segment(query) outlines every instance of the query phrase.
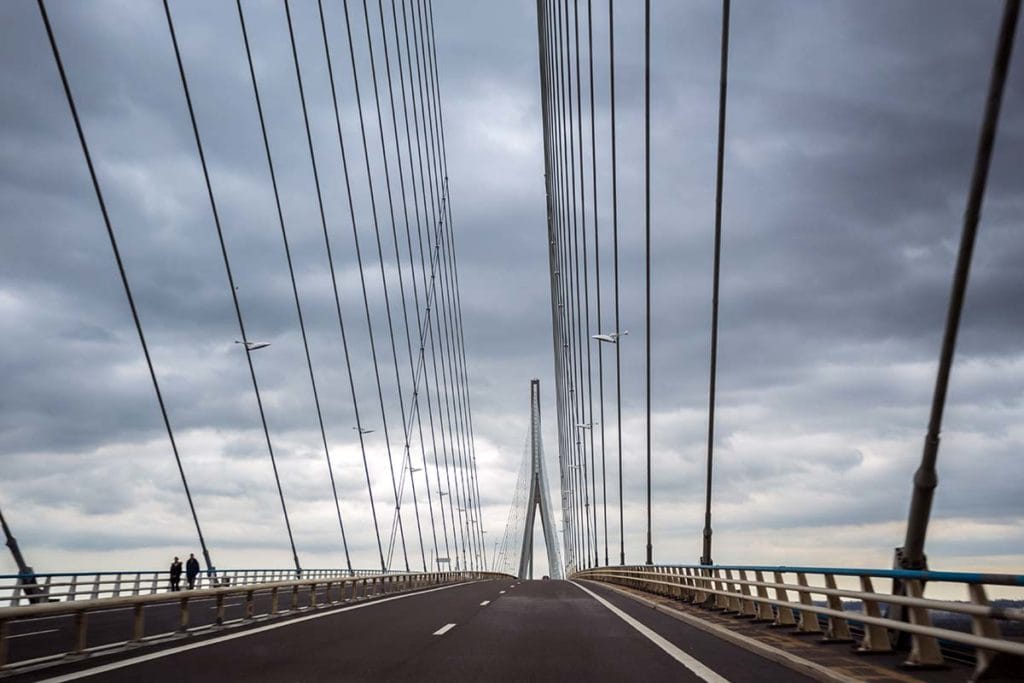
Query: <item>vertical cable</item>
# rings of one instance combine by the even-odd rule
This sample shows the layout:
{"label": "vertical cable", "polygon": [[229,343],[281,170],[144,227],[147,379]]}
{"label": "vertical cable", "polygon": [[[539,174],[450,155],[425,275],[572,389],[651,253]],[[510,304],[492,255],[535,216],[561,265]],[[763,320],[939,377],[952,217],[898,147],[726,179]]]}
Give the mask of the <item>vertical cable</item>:
{"label": "vertical cable", "polygon": [[[451,427],[447,382],[443,386],[444,391],[442,400],[442,377],[446,377],[445,372],[443,337],[441,333],[441,316],[434,315],[434,330],[431,334],[433,368],[438,409],[438,421],[441,428],[442,446],[445,464],[447,491],[454,543],[456,547],[456,568],[464,566],[466,558],[466,531],[464,525],[456,523],[456,511],[461,522],[463,516],[459,509],[461,492],[457,471],[453,486],[451,470],[457,467],[454,437]],[[425,62],[425,47],[420,39],[422,31],[422,11],[416,8],[417,3],[413,1],[413,40],[420,108],[423,130],[423,144],[425,160],[425,168],[434,170],[432,117],[429,116],[430,102],[424,91],[424,75],[427,69]],[[436,235],[437,227],[444,218],[438,216],[438,210],[443,208],[444,198],[436,177],[433,173],[426,173],[430,198],[430,216],[434,234],[428,226],[427,240],[436,257],[440,250]],[[437,274],[431,273],[431,286],[435,286]],[[421,178],[425,173],[421,167]],[[445,416],[449,419],[445,427]]]}
{"label": "vertical cable", "polygon": [[650,254],[651,232],[650,207],[650,0],[645,0],[644,27],[644,101],[645,171],[644,175],[645,197],[645,281],[646,369],[645,373],[646,383],[646,473],[647,531],[646,564],[653,564],[652,549],[651,508],[651,293],[651,263]]}
{"label": "vertical cable", "polygon": [[[363,267],[358,241],[357,226],[353,223],[357,258],[363,290],[364,306],[368,329],[379,403],[388,462],[403,553],[405,568],[409,572],[408,554],[405,539],[390,442],[390,438],[381,380]],[[379,253],[381,249],[375,196],[369,158],[369,148],[367,140],[364,116],[361,101],[357,66],[348,5],[348,0],[343,0],[343,4],[357,108],[369,190],[371,209]],[[386,304],[388,300],[386,284],[384,291]],[[388,303],[388,315],[390,327],[390,307]],[[381,255],[381,268],[383,277],[383,259]]]}
{"label": "vertical cable", "polygon": [[[590,103],[592,182],[594,246],[596,297],[596,319],[598,333],[603,332],[602,320],[599,217],[598,212],[597,185],[596,124],[595,107],[594,66],[592,0],[587,0],[587,21]],[[608,538],[607,498],[605,435],[603,345],[598,342],[599,406],[599,415],[601,454],[602,504],[604,543],[604,566],[609,565]],[[593,342],[592,338],[588,338],[588,343]]]}
{"label": "vertical cable", "polygon": [[614,311],[616,334],[620,335],[615,342],[617,436],[618,466],[619,510],[620,564],[625,565],[624,536],[624,507],[623,484],[622,445],[621,359],[621,337],[622,331],[620,318],[618,225],[616,120],[615,75],[614,26],[614,15],[613,0],[609,0],[609,51],[610,111],[611,161],[613,240],[614,302]]}
{"label": "vertical cable", "polygon": [[[399,133],[385,23],[383,0],[378,0],[378,7],[384,51],[392,118],[392,129],[394,134],[399,171],[400,188],[405,227],[406,242],[408,250],[411,279],[414,297],[414,313],[416,317],[418,338],[420,342],[416,367],[414,372],[410,411],[415,417],[419,435],[423,474],[426,488],[434,553],[437,557],[438,547],[432,498],[419,400],[419,381],[421,368],[424,361],[424,330],[419,311],[419,295],[411,237],[411,231]],[[416,178],[413,166],[401,49],[393,0],[392,13],[400,88],[402,98],[412,195],[415,203],[416,193]],[[413,363],[406,303],[403,290],[402,300],[410,367]],[[409,455],[410,482],[414,475],[410,453]],[[398,239],[396,234],[396,264],[398,261]],[[416,203],[416,221],[419,222],[418,207]],[[429,393],[429,387],[425,379],[424,386]],[[410,439],[406,434],[406,443]]]}
{"label": "vertical cable", "polygon": [[712,541],[711,508],[713,461],[715,403],[717,357],[720,261],[724,162],[724,149],[726,113],[730,0],[723,0],[722,30],[721,41],[719,109],[718,125],[714,252],[709,387],[709,397],[705,518],[703,534],[703,550],[700,563],[704,565],[713,565],[711,554]]}
{"label": "vertical cable", "polygon": [[[394,205],[391,184],[391,177],[381,110],[381,104],[377,79],[376,63],[371,30],[367,0],[362,0],[364,19],[367,37],[367,45],[378,127],[379,132],[387,202],[395,247],[396,264],[403,310],[405,310],[404,280],[402,274],[395,220]],[[389,291],[379,226],[374,205],[374,226],[381,279],[397,390],[401,424],[403,428],[403,453],[398,477],[403,480],[406,457],[409,453],[408,429],[406,429],[406,419],[404,395],[401,378],[401,370],[397,356],[397,350]],[[421,553],[422,564],[426,569],[426,559],[422,535],[422,529],[417,500],[415,494],[415,483],[412,479],[414,514]],[[395,525],[400,518],[402,497],[396,487]],[[409,350],[410,373],[414,372],[411,354],[411,344],[408,337],[408,318],[406,313],[406,333]],[[389,547],[388,557],[390,562],[392,548]],[[367,156],[367,173],[370,177],[369,165]],[[406,569],[408,572],[408,559],[406,558]]]}
{"label": "vertical cable", "polygon": [[[431,220],[432,211],[427,196],[427,184],[429,179],[425,178],[423,155],[423,145],[421,140],[415,83],[413,72],[413,54],[409,39],[408,16],[405,0],[402,0],[403,32],[408,64],[410,100],[412,104],[417,158],[419,170],[424,222]],[[429,385],[425,378],[425,392],[427,399],[429,427],[434,458],[438,497],[446,554],[450,560],[451,554],[451,546],[448,539],[448,524],[444,511],[444,497],[448,494],[442,491],[440,465],[438,457],[437,439],[433,414],[433,408]],[[428,288],[427,273],[425,261],[423,231],[419,219],[419,202],[416,200],[417,234],[423,285],[425,291],[434,291]],[[437,387],[436,356],[436,345],[431,331],[430,304],[428,299],[425,314],[425,334],[429,341],[431,356],[435,379],[435,391]],[[452,541],[457,545],[456,530],[452,513]],[[444,455],[446,479],[450,481],[446,451]],[[425,353],[425,340],[421,340],[421,353]],[[435,280],[433,269],[430,276],[431,284]],[[442,431],[442,446],[443,444],[443,425],[438,424]],[[408,116],[406,112],[406,126],[408,129]],[[438,407],[440,419],[440,403]],[[412,164],[410,150],[410,164]]]}
{"label": "vertical cable", "polygon": [[[318,169],[316,162],[305,96],[290,10],[289,0],[284,1],[288,28],[307,141],[317,198],[317,202],[322,230],[325,238],[326,251],[339,320],[341,316],[340,302],[328,235]],[[313,372],[311,359],[304,329],[303,330],[303,339],[320,429],[337,516],[345,551],[347,567],[352,574],[352,568],[336,484],[320,404]],[[295,288],[296,302],[298,307],[298,294]],[[300,325],[302,325],[301,308],[299,308],[300,316]]]}
{"label": "vertical cable", "polygon": [[937,477],[935,472],[944,407],[973,251],[987,179],[1020,8],[1020,0],[1006,0],[1004,7],[975,160],[951,291],[926,437],[920,465],[915,475],[904,546],[897,550],[897,560],[901,569],[926,569],[924,544]]}
{"label": "vertical cable", "polygon": [[[252,58],[251,50],[240,0],[236,0],[239,17],[257,110],[272,187],[278,221],[281,232],[299,324],[317,413],[326,450],[326,440],[319,400],[308,344],[290,249],[270,147],[268,134]],[[301,572],[296,556],[297,572]]]}
{"label": "vertical cable", "polygon": [[445,264],[442,274],[442,314],[445,320],[446,340],[448,351],[448,370],[452,385],[451,404],[455,425],[455,433],[458,438],[466,508],[466,524],[473,552],[474,566],[479,565],[481,559],[482,535],[470,525],[477,523],[473,518],[475,473],[473,469],[462,391],[464,384],[461,380],[458,351],[458,328],[461,323],[456,318],[456,292],[454,282],[454,259],[452,250],[445,237],[450,234],[454,237],[451,219],[451,198],[449,193],[443,125],[431,4],[425,1],[421,5],[421,25],[423,29],[424,62],[427,68],[428,99],[431,103],[433,139],[435,146],[435,164],[446,201],[442,207],[442,219],[440,237]]}
{"label": "vertical cable", "polygon": [[112,250],[143,352],[172,450],[181,479],[208,571],[212,575],[214,569],[200,525],[167,412],[134,299],[112,225],[84,133],[75,102],[43,0],[38,0],[38,5],[76,130],[107,232]]}
{"label": "vertical cable", "polygon": [[584,316],[583,332],[580,336],[580,344],[586,348],[587,414],[584,430],[584,443],[588,435],[590,440],[590,491],[588,496],[592,504],[588,503],[590,516],[588,520],[588,526],[592,520],[593,534],[594,567],[599,565],[596,482],[594,452],[593,392],[591,350],[589,262],[587,244],[586,206],[583,122],[582,91],[583,77],[580,59],[580,51],[579,0],[574,0],[574,45],[576,68],[577,131],[579,139],[580,195],[581,239],[583,268]]}
{"label": "vertical cable", "polygon": [[[387,571],[387,566],[384,559],[378,520],[369,471],[365,442],[365,436],[359,410],[346,334],[340,310],[340,299],[336,298],[341,336],[354,412],[369,500],[382,571]],[[363,273],[359,248],[350,178],[337,101],[336,89],[324,14],[322,0],[318,0],[320,22],[331,93],[331,98],[339,145],[345,186],[351,223],[354,235],[361,280]],[[362,282],[365,303],[365,281]]]}
{"label": "vertical cable", "polygon": [[[479,540],[485,565],[487,560],[486,547],[483,536],[486,532],[483,527],[482,509],[480,501],[479,482],[475,450],[475,441],[469,387],[469,381],[461,298],[461,289],[458,276],[458,262],[455,251],[454,228],[451,197],[448,191],[448,224],[451,235],[451,244],[449,257],[451,261],[451,274],[454,291],[453,297],[454,313],[457,321],[456,332],[457,363],[461,368],[461,396],[465,435],[470,456],[472,479],[476,494],[476,507],[479,517]],[[428,17],[430,22],[431,53],[433,58],[434,88],[436,92],[438,121],[441,143],[441,156],[444,174],[446,191],[448,178],[446,146],[444,132],[443,109],[441,108],[440,87],[437,62],[437,44],[433,20],[432,1],[429,5]]]}

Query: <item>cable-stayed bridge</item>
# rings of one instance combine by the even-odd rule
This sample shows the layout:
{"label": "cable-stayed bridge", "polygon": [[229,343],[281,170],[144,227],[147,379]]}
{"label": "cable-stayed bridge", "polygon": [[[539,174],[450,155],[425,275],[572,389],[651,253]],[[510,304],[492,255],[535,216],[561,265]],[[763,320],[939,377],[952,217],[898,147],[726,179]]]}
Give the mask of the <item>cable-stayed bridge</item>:
{"label": "cable-stayed bridge", "polygon": [[[163,366],[145,305],[151,277],[138,271],[123,244],[140,229],[112,210],[109,173],[90,127],[88,81],[74,60],[74,17],[58,2],[31,3],[81,155],[82,171],[61,170],[91,191],[155,401],[199,558],[171,571],[133,568],[64,572],[28,564],[36,538],[17,543],[17,509],[2,524],[18,572],[0,579],[0,677],[189,680],[944,680],[1024,678],[1024,574],[941,571],[928,565],[925,548],[937,478],[940,432],[962,311],[1004,96],[1015,81],[1010,66],[1021,3],[1005,0],[997,34],[986,38],[993,54],[920,466],[911,483],[905,538],[888,568],[773,565],[715,564],[712,529],[720,273],[722,245],[731,2],[722,1],[717,111],[717,151],[703,529],[697,563],[654,562],[659,540],[651,523],[659,455],[652,446],[651,73],[651,2],[643,4],[643,211],[621,219],[623,232],[644,233],[645,330],[626,335],[620,302],[620,202],[616,106],[616,5],[588,0],[536,1],[537,53],[543,138],[556,456],[544,456],[540,380],[522,381],[522,463],[502,535],[488,551],[476,445],[442,99],[434,9],[430,0],[279,2],[285,60],[270,63],[249,3],[224,4],[237,28],[238,68],[233,72],[257,132],[250,160],[260,166],[282,264],[274,289],[284,292],[302,366],[289,390],[307,394],[316,431],[317,484],[329,490],[329,524],[315,532],[341,550],[345,566],[309,568],[294,521],[306,490],[290,486],[281,454],[292,435],[281,424],[282,391],[260,359],[282,347],[239,283],[250,263],[239,226],[224,208],[237,199],[216,156],[222,134],[193,92],[205,66],[176,22],[177,3],[158,2],[164,50],[173,58],[173,91],[184,119],[221,282],[248,398],[292,566],[224,568],[231,548],[214,540],[198,467],[167,390],[187,368]],[[645,523],[643,553],[628,556],[623,457],[622,345],[645,343],[645,446]],[[328,368],[317,353],[310,310],[327,301],[334,354]],[[302,213],[290,211],[290,165],[304,166],[310,200]],[[597,81],[610,92],[607,139],[598,140]],[[284,101],[267,85],[277,67],[289,73],[295,96]],[[333,410],[341,394],[354,422],[340,439]],[[287,134],[273,123],[283,105],[302,123]],[[546,471],[557,466],[560,508],[552,509]],[[320,262],[314,270],[303,259],[314,242]],[[532,549],[542,535],[547,572]],[[608,44],[594,42],[599,20]],[[341,469],[339,453],[359,464]]]}

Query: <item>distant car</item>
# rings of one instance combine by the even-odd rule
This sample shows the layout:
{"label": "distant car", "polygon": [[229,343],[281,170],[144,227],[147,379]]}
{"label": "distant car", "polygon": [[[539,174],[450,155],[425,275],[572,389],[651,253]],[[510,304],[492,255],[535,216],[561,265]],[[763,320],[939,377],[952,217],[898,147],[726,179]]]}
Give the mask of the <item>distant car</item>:
{"label": "distant car", "polygon": [[548,580],[551,578],[547,575],[543,575],[545,576],[542,576],[542,580]]}

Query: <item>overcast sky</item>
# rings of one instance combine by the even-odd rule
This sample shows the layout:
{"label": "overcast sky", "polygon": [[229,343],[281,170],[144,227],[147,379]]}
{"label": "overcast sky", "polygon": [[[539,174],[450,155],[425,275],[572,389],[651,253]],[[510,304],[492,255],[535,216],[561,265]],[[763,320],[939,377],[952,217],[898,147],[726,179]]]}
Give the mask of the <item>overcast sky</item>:
{"label": "overcast sky", "polygon": [[[715,489],[715,560],[728,563],[887,566],[902,539],[912,474],[920,458],[948,292],[1002,3],[777,0],[733,3],[726,161]],[[0,3],[0,244],[0,504],[29,561],[40,571],[160,567],[199,546],[36,3]],[[291,558],[226,279],[162,7],[156,0],[48,3],[212,555],[218,567],[289,566]],[[549,481],[558,482],[535,3],[436,1],[434,16],[478,470],[489,554],[503,532],[528,429],[529,379],[541,378]],[[655,560],[692,563],[700,553],[706,425],[720,2],[652,2],[653,446]],[[933,569],[1024,570],[1024,353],[1024,240],[1024,50],[1017,49],[1011,68],[950,390],[939,461],[940,480],[927,550]],[[234,3],[171,1],[249,336],[273,345],[253,355],[303,566],[343,567],[344,559]],[[375,567],[376,549],[282,2],[244,2],[353,564]],[[642,3],[616,7],[617,93],[623,345],[623,455],[627,561],[644,560]],[[393,503],[316,3],[294,0],[292,9],[362,418],[367,427],[373,491],[386,532]],[[324,3],[396,467],[403,442],[342,10],[334,1]],[[594,16],[603,314],[611,316],[607,3],[598,2]],[[361,3],[351,3],[356,54],[394,314],[399,300]],[[610,546],[618,547],[615,433],[610,413],[606,422]],[[402,509],[412,558],[420,557],[409,495]],[[375,3],[370,3],[376,58],[382,57]],[[613,411],[614,374],[606,370],[606,411]],[[424,525],[428,498],[417,482]],[[400,355],[406,330],[396,316]]]}

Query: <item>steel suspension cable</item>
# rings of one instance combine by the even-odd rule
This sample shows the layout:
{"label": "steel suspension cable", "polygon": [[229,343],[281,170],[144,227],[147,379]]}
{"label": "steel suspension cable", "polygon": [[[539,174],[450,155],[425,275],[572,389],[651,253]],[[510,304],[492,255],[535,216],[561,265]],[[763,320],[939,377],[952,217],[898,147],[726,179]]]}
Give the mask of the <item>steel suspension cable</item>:
{"label": "steel suspension cable", "polygon": [[708,436],[707,444],[705,517],[703,533],[703,547],[700,563],[704,565],[713,565],[711,554],[712,544],[711,507],[714,439],[714,429],[719,307],[719,283],[721,246],[724,151],[727,93],[728,55],[730,0],[723,0],[722,13],[720,68],[720,83],[718,124],[714,243],[709,385]]}
{"label": "steel suspension cable", "polygon": [[559,127],[561,212],[562,220],[561,261],[563,292],[563,319],[562,323],[563,353],[568,366],[566,370],[567,389],[566,394],[566,437],[570,451],[570,484],[572,491],[574,538],[577,568],[581,568],[580,559],[586,557],[583,547],[584,537],[582,495],[579,483],[580,475],[579,452],[575,431],[577,403],[573,386],[576,374],[575,347],[572,340],[574,301],[570,293],[572,274],[569,252],[570,244],[569,174],[567,168],[569,159],[565,89],[565,58],[563,46],[562,15],[557,6],[553,7],[556,36],[555,67],[558,71],[558,91],[557,104]]}
{"label": "steel suspension cable", "polygon": [[591,351],[589,258],[588,260],[585,188],[586,184],[584,160],[582,89],[583,76],[581,68],[580,55],[579,0],[574,0],[575,54],[577,81],[577,130],[579,138],[579,152],[581,203],[581,236],[583,267],[584,318],[584,332],[581,336],[581,344],[586,344],[587,406],[587,419],[584,431],[584,440],[589,434],[590,442],[590,497],[593,504],[590,508],[593,524],[593,536],[594,566],[598,566],[600,562],[599,555],[597,513],[596,478],[594,446],[593,393]]}
{"label": "steel suspension cable", "polygon": [[1019,0],[1005,0],[989,81],[981,127],[978,139],[955,269],[952,282],[928,424],[920,465],[915,474],[904,545],[897,550],[897,561],[902,569],[927,568],[924,547],[934,493],[937,483],[936,467],[943,414],[973,252],[1007,77],[1021,4]]}
{"label": "steel suspension cable", "polygon": [[[394,244],[395,268],[398,274],[398,286],[406,332],[406,343],[409,350],[409,372],[414,375],[412,342],[409,335],[409,313],[406,304],[406,286],[401,274],[401,258],[398,248],[398,235],[395,223],[394,202],[391,192],[391,172],[387,157],[387,145],[384,139],[384,124],[381,114],[380,90],[377,84],[377,61],[374,55],[374,42],[370,24],[370,11],[366,0],[362,0],[362,13],[367,31],[367,49],[370,56],[370,79],[374,86],[374,100],[377,110],[377,128],[380,133],[381,154],[384,170],[384,187],[386,191],[388,214],[391,220],[391,234]],[[412,468],[409,437],[411,426],[407,428],[406,413],[406,399],[401,387],[401,371],[399,366],[386,270],[384,264],[384,251],[378,223],[375,219],[374,228],[377,239],[377,256],[380,264],[381,284],[384,290],[384,306],[387,313],[388,337],[391,343],[391,358],[394,365],[394,380],[398,395],[398,407],[402,428],[402,449],[401,464],[398,470],[398,478],[403,483],[407,467]],[[427,556],[423,546],[423,526],[420,519],[420,504],[416,494],[416,480],[411,478],[413,490],[413,508],[416,519],[416,528],[424,572],[427,567]],[[395,513],[391,528],[391,540],[388,547],[388,563],[390,563],[394,547],[394,534],[401,508],[403,486],[399,486],[395,499]],[[387,56],[387,42],[383,51]],[[388,73],[390,88],[390,67]]]}
{"label": "steel suspension cable", "polygon": [[[440,272],[442,285],[441,296],[445,334],[444,341],[447,357],[447,373],[451,386],[449,395],[454,437],[458,442],[457,456],[460,463],[458,474],[462,480],[466,530],[472,554],[474,568],[479,562],[481,542],[472,527],[473,495],[469,480],[468,454],[465,437],[464,420],[460,408],[458,393],[459,384],[454,353],[454,317],[450,283],[451,279],[447,256],[448,252],[445,226],[450,208],[450,197],[447,190],[447,179],[441,160],[443,147],[440,114],[439,92],[436,87],[436,67],[433,61],[427,4],[425,0],[420,3],[420,25],[424,58],[425,76],[430,116],[431,145],[438,184],[447,202],[440,208],[441,216],[438,239],[445,266]],[[449,221],[446,230],[452,230]]]}
{"label": "steel suspension cable", "polygon": [[[434,555],[438,556],[438,546],[432,497],[419,400],[419,369],[425,359],[424,330],[420,313],[419,289],[417,283],[404,171],[402,161],[400,140],[390,64],[383,6],[383,0],[378,0],[378,5],[388,82],[389,98],[391,107],[393,131],[399,168],[400,187],[411,279],[414,298],[414,312],[417,324],[417,334],[420,341],[417,360],[417,370],[414,374],[411,412],[415,413],[418,432],[431,527]],[[399,79],[402,99],[412,196],[415,204],[416,221],[419,226],[418,202],[416,204],[416,179],[409,130],[401,47],[394,4],[392,0],[392,14]],[[404,295],[403,298],[403,312],[407,333],[407,344],[409,344],[409,328]],[[414,475],[410,455],[409,470],[411,480]],[[411,365],[412,350],[410,344],[409,351]],[[429,385],[425,382],[425,388],[429,393]],[[396,236],[396,255],[398,247]]]}
{"label": "steel suspension cable", "polygon": [[[597,162],[594,64],[592,1],[587,0],[587,22],[590,100],[590,114],[592,182],[595,275],[596,305],[596,319],[598,332],[603,334],[602,319],[600,241],[597,187]],[[603,346],[598,341],[599,409],[601,456],[602,504],[604,543],[604,566],[609,565],[608,539],[606,461],[605,444],[604,380],[603,357]]]}
{"label": "steel suspension cable", "polygon": [[[291,15],[289,0],[284,0],[285,11],[297,82],[313,176],[321,225],[325,241],[325,245],[337,313],[340,324],[341,318],[341,308],[326,221],[319,174],[316,162],[312,136]],[[347,567],[351,575],[353,572],[334,474],[323,419],[312,368],[312,364],[304,330],[303,338],[318,417],[320,429],[336,511],[345,551]],[[296,289],[296,302],[298,302]]]}
{"label": "steel suspension cable", "polygon": [[485,569],[487,560],[483,523],[475,447],[475,442],[469,386],[468,368],[461,298],[462,289],[459,284],[458,265],[455,246],[451,196],[448,186],[447,152],[444,134],[443,110],[441,106],[439,74],[437,63],[437,46],[431,1],[428,14],[431,30],[431,49],[434,77],[434,89],[436,93],[438,119],[441,142],[441,156],[448,199],[448,224],[452,237],[450,252],[451,270],[453,280],[455,313],[457,321],[457,362],[461,365],[462,377],[462,398],[466,435],[471,461],[471,472],[476,494],[476,507],[480,518],[478,531]]}
{"label": "steel suspension cable", "polygon": [[609,57],[611,165],[613,242],[614,316],[617,337],[615,343],[617,439],[619,507],[620,564],[625,565],[623,475],[622,452],[621,365],[621,339],[622,331],[620,318],[618,224],[616,117],[615,82],[614,21],[614,0],[609,0]]}
{"label": "steel suspension cable", "polygon": [[280,197],[263,109],[253,63],[251,49],[240,0],[236,0],[236,4],[245,47],[247,60],[261,131],[264,149],[271,181],[278,221],[281,232],[302,341],[318,419],[326,452],[327,448],[324,424],[311,358],[294,268]]}
{"label": "steel suspension cable", "polygon": [[[423,205],[423,221],[432,220],[428,215],[430,206],[427,195],[427,182],[424,178],[423,148],[420,135],[419,118],[416,114],[416,97],[415,80],[413,74],[413,57],[410,56],[407,62],[409,77],[409,98],[412,102],[417,159],[419,168],[420,186]],[[451,558],[451,548],[448,538],[448,525],[444,511],[444,498],[447,494],[441,490],[441,476],[431,396],[429,386],[425,380],[425,392],[427,399],[429,424],[434,458],[438,496],[446,553],[446,557]],[[414,201],[416,212],[417,235],[424,291],[428,289],[424,249],[423,231],[419,213],[419,201]],[[430,316],[430,307],[428,301],[424,330],[429,339],[431,354],[431,361],[434,367],[436,380],[436,346],[431,333]],[[407,56],[413,54],[409,40],[408,17],[405,0],[402,0],[403,34]],[[405,111],[405,121],[410,147],[412,143],[408,136],[409,120],[403,84],[403,107]],[[453,544],[458,542],[452,513],[452,522]],[[445,473],[448,480],[447,455],[445,451]],[[431,272],[431,284],[436,280]],[[412,167],[412,154],[410,148],[410,164]],[[425,351],[421,343],[421,355]],[[396,37],[398,31],[396,18]],[[414,183],[413,194],[416,194]]]}
{"label": "steel suspension cable", "polygon": [[[464,566],[466,558],[466,531],[462,524],[455,521],[456,511],[461,522],[463,513],[459,510],[462,494],[457,472],[453,487],[451,470],[457,466],[454,439],[451,428],[447,384],[444,385],[444,398],[442,399],[442,383],[441,378],[444,374],[443,336],[441,332],[441,317],[434,316],[435,330],[431,332],[432,360],[445,466],[453,534],[457,533],[456,546],[461,545],[462,565],[458,564],[459,552],[456,553],[457,566]],[[440,247],[436,239],[437,227],[443,219],[442,211],[445,200],[434,173],[427,173],[424,169],[433,169],[432,145],[428,122],[430,117],[428,113],[429,103],[424,90],[423,82],[426,69],[420,37],[419,14],[413,2],[413,37],[417,87],[419,94],[419,117],[414,119],[417,123],[417,136],[419,140],[419,121],[422,120],[423,132],[422,142],[425,159],[420,159],[421,177],[426,177],[430,200],[430,226],[427,231],[427,238],[436,259]],[[432,272],[432,287],[439,275]],[[445,416],[449,417],[445,426]]]}
{"label": "steel suspension cable", "polygon": [[[582,180],[577,185],[575,152],[577,137],[573,128],[574,111],[579,112],[579,100],[575,111],[572,104],[573,74],[571,61],[573,40],[569,34],[569,3],[565,3],[566,43],[566,72],[568,87],[569,174],[571,187],[572,221],[570,264],[573,279],[574,315],[572,326],[572,338],[577,360],[576,364],[577,372],[574,379],[576,411],[574,436],[579,458],[581,492],[586,566],[590,567],[591,549],[590,498],[587,486],[587,452],[585,439],[581,438],[579,427],[586,419],[583,393],[584,377],[582,329],[582,310],[580,292],[580,210],[584,202]],[[579,94],[579,74],[577,70],[576,74],[577,98]],[[577,204],[577,187],[582,201]]]}
{"label": "steel suspension cable", "polygon": [[650,255],[651,233],[650,208],[650,0],[645,0],[644,27],[644,120],[645,169],[644,174],[645,204],[645,337],[646,349],[645,368],[646,390],[646,482],[647,494],[646,498],[647,532],[646,561],[648,565],[653,564],[651,517],[651,298]]}
{"label": "steel suspension cable", "polygon": [[[562,236],[565,196],[563,167],[564,129],[560,93],[562,81],[559,69],[560,57],[557,29],[557,12],[553,3],[549,2],[545,20],[545,37],[548,53],[545,65],[548,73],[547,85],[549,96],[548,110],[552,155],[551,169],[550,173],[554,204],[551,242],[555,261],[557,332],[556,366],[558,370],[559,426],[562,456],[560,460],[563,475],[564,541],[568,571],[575,571],[578,566],[578,541],[574,484],[573,446],[570,442],[569,433],[572,423],[569,402],[570,369],[566,366],[568,362],[566,328],[567,324],[566,289],[567,279],[561,275],[566,271],[563,258],[564,246]],[[557,77],[558,88],[552,87]]]}
{"label": "steel suspension cable", "polygon": [[[342,167],[351,223],[355,237],[356,251],[363,288],[364,304],[366,300],[366,291],[359,249],[353,198],[338,104],[335,82],[322,0],[318,0],[318,6],[321,30],[329,79],[331,98],[342,163]],[[387,567],[384,558],[377,514],[373,495],[363,428],[359,409],[346,333],[340,310],[340,299],[335,288],[336,301],[340,329],[353,408],[371,511],[382,571],[386,571]],[[332,283],[334,273],[332,264]],[[327,248],[330,255],[329,243]]]}
{"label": "steel suspension cable", "polygon": [[[395,248],[396,266],[400,289],[400,297],[405,315],[405,327],[407,344],[409,351],[410,373],[414,373],[408,327],[408,319],[405,301],[404,283],[399,252],[390,171],[382,117],[375,56],[367,0],[362,0],[364,21],[367,37],[367,45],[380,142],[387,201]],[[374,225],[378,257],[388,325],[389,337],[393,360],[401,423],[403,427],[403,453],[398,477],[403,477],[406,458],[409,452],[409,431],[406,427],[405,402],[396,342],[381,236],[374,206]],[[426,571],[426,557],[423,543],[422,528],[417,499],[415,493],[415,481],[412,479],[414,514],[423,567]],[[396,507],[395,516],[396,524],[400,516],[402,499],[400,492],[396,489]],[[388,559],[390,564],[393,545],[389,549]],[[367,173],[372,185],[368,163]]]}
{"label": "steel suspension cable", "polygon": [[559,433],[559,468],[562,515],[563,548],[566,553],[566,564],[571,565],[573,561],[569,553],[568,518],[567,499],[565,493],[567,486],[563,439],[564,419],[561,413],[563,382],[561,370],[562,362],[560,346],[557,263],[557,247],[555,239],[555,204],[553,172],[549,58],[549,33],[545,13],[544,0],[536,0],[538,32],[538,63],[540,76],[544,153],[545,163],[546,221],[548,240],[548,253],[551,299],[553,359],[555,365],[556,397]]}
{"label": "steel suspension cable", "polygon": [[553,2],[549,2],[546,20],[549,47],[548,68],[552,77],[549,81],[549,89],[552,93],[550,111],[552,134],[552,180],[554,200],[553,222],[556,263],[554,274],[557,286],[557,357],[560,362],[560,384],[559,419],[561,446],[567,486],[562,492],[568,515],[566,524],[568,533],[564,539],[567,551],[567,559],[574,568],[578,557],[578,530],[574,467],[575,463],[574,447],[569,434],[571,419],[570,405],[571,397],[570,361],[566,329],[568,316],[567,277],[568,270],[564,258],[565,205],[564,142],[564,118],[562,114],[562,91],[563,81],[560,66],[561,48],[558,21],[560,15]]}
{"label": "steel suspension cable", "polygon": [[[441,299],[442,315],[438,316],[438,340],[442,361],[441,375],[445,398],[445,415],[448,425],[449,440],[456,469],[455,475],[456,493],[462,507],[458,508],[460,522],[460,531],[463,535],[464,555],[468,565],[473,566],[474,540],[469,522],[469,495],[465,485],[463,452],[457,442],[459,437],[456,425],[454,402],[454,381],[448,382],[452,378],[451,357],[448,345],[450,334],[446,312],[447,308],[444,293],[444,270],[438,274],[442,278]],[[435,186],[440,197],[434,242],[439,254],[442,248],[441,242],[447,199],[444,193],[438,150],[438,141],[434,104],[432,99],[424,4],[420,1],[416,18],[417,49],[427,94],[423,97],[425,129],[427,133],[427,152],[428,166],[432,172],[432,187]]]}
{"label": "steel suspension cable", "polygon": [[[406,571],[409,571],[409,564],[395,473],[381,379],[373,331],[364,271],[359,246],[356,225],[353,221],[357,257],[363,291],[364,305],[374,366],[374,370],[388,462],[396,510],[398,514],[398,525]],[[358,73],[348,5],[348,0],[343,0],[342,4],[344,12],[352,72],[365,166],[367,177],[372,216],[383,276],[383,261],[376,204],[363,109],[362,107]],[[389,329],[391,326],[390,306],[385,283],[384,294],[388,311]],[[392,347],[394,351],[394,342],[392,333]],[[395,362],[397,374],[397,358]]]}
{"label": "steel suspension cable", "polygon": [[183,466],[174,436],[173,431],[144,333],[110,218],[85,136],[75,101],[46,8],[43,0],[37,2],[65,94],[104,222],[115,260],[147,365],[162,417],[186,496],[208,571],[212,575],[214,569],[200,525]]}

